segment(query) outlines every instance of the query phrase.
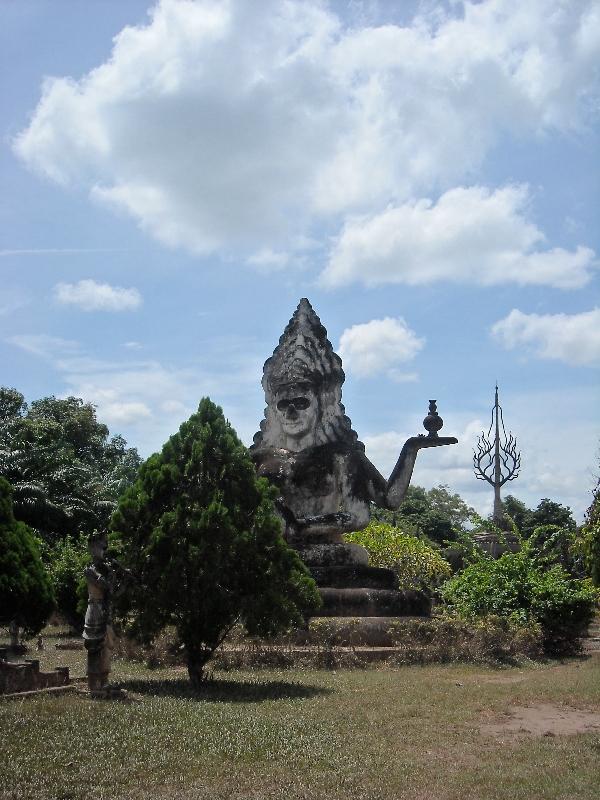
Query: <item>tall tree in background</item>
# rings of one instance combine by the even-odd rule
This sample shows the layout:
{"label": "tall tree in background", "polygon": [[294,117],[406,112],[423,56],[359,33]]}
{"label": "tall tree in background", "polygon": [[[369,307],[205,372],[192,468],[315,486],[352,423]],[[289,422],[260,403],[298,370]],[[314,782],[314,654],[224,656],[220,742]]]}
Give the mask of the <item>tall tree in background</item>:
{"label": "tall tree in background", "polygon": [[599,479],[594,490],[592,502],[587,511],[582,531],[583,537],[583,548],[585,561],[587,570],[595,586],[600,587],[600,479]]}
{"label": "tall tree in background", "polygon": [[528,540],[533,552],[549,566],[558,564],[573,576],[582,577],[584,573],[584,566],[581,551],[580,538],[577,534],[577,525],[570,508],[544,497],[535,509],[528,508],[524,503],[509,494],[502,503],[504,513],[514,524],[522,537]]}
{"label": "tall tree in background", "polygon": [[554,526],[572,533],[576,531],[577,525],[570,508],[544,497],[533,511],[521,501],[509,494],[503,502],[503,511],[515,524],[522,536],[529,539],[536,529],[543,526]]}
{"label": "tall tree in background", "polygon": [[450,492],[447,486],[440,485],[429,490],[416,485],[409,486],[404,500],[397,511],[391,511],[374,507],[372,514],[373,519],[398,527],[409,533],[425,536],[434,543],[441,545],[446,541],[454,541],[460,532],[464,532],[465,526],[474,510],[467,505],[458,494]]}
{"label": "tall tree in background", "polygon": [[518,530],[524,535],[523,531],[528,527],[530,518],[532,511],[526,506],[524,502],[509,494],[502,500],[504,514],[513,522]]}
{"label": "tall tree in background", "polygon": [[95,529],[106,529],[117,500],[123,490],[135,480],[140,459],[135,448],[128,448],[120,435],[109,438],[108,428],[97,420],[94,406],[76,397],[61,399],[49,397],[26,404],[22,395],[16,389],[0,388],[0,474],[12,483],[15,516],[35,529],[47,543],[52,544],[66,536],[78,537],[81,532],[88,534]]}
{"label": "tall tree in background", "polygon": [[143,640],[151,640],[165,625],[174,625],[186,650],[189,676],[194,686],[201,684],[205,665],[233,625],[241,621],[250,634],[266,636],[303,621],[303,615],[319,605],[317,588],[297,553],[286,545],[272,501],[277,492],[263,479],[258,479],[247,451],[219,409],[206,397],[197,411],[164,446],[161,453],[153,455],[142,465],[137,482],[125,493],[112,520],[114,553],[121,564],[131,572],[131,582],[116,606],[124,618],[133,618],[132,632]]}

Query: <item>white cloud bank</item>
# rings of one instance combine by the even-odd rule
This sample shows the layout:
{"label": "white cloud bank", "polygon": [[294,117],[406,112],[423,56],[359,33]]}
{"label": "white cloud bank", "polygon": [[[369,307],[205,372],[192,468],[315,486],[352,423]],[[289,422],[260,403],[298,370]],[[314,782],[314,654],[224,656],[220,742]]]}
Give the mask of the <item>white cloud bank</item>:
{"label": "white cloud bank", "polygon": [[263,400],[259,380],[261,360],[249,352],[248,338],[227,337],[211,340],[205,348],[200,362],[191,361],[185,366],[174,367],[151,358],[140,359],[117,352],[115,359],[97,357],[79,342],[41,334],[17,334],[5,340],[30,355],[41,359],[56,371],[64,384],[64,395],[75,395],[96,406],[99,420],[109,425],[112,431],[122,433],[146,455],[158,449],[197,408],[199,399],[208,395],[223,406],[228,416],[235,416],[237,432],[246,442],[250,442],[262,416]]}
{"label": "white cloud bank", "polygon": [[425,344],[425,339],[418,337],[402,318],[387,318],[355,325],[343,331],[340,338],[338,352],[346,368],[353,374],[359,377],[370,377],[384,373],[396,381],[417,380],[414,373],[405,374],[397,368],[399,364],[412,360]]}
{"label": "white cloud bank", "polygon": [[59,283],[54,288],[55,299],[61,304],[75,306],[86,312],[97,311],[104,311],[115,312],[136,310],[142,303],[142,296],[136,288],[125,288],[97,282],[88,278],[75,284]]}
{"label": "white cloud bank", "polygon": [[[68,78],[49,78],[28,127],[15,140],[15,151],[31,168],[58,182],[86,186],[94,197],[127,214],[159,241],[203,254],[214,251],[237,251],[273,266],[285,266],[288,243],[311,233],[311,225],[320,222],[336,231],[347,215],[372,215],[471,181],[475,172],[500,135],[531,136],[543,131],[578,131],[597,110],[600,49],[600,10],[597,0],[566,3],[559,0],[488,0],[436,8],[432,15],[416,17],[406,28],[393,24],[347,28],[327,4],[313,0],[262,0],[259,10],[246,0],[161,0],[146,26],[127,27],[116,37],[111,58],[78,81]],[[571,255],[557,250],[528,255],[527,270],[538,275],[558,272],[549,262],[574,262],[570,286],[580,280],[590,253],[583,248]]]}
{"label": "white cloud bank", "polygon": [[524,347],[540,358],[559,360],[571,365],[600,366],[600,307],[589,311],[571,315],[562,313],[544,315],[526,314],[514,308],[505,318],[495,323],[492,328],[492,336],[508,349]]}
{"label": "white cloud bank", "polygon": [[595,254],[590,248],[579,247],[574,253],[561,248],[543,250],[544,235],[526,216],[528,193],[527,186],[508,186],[492,192],[483,187],[455,188],[444,193],[435,205],[428,199],[387,208],[383,213],[349,219],[334,247],[328,264],[320,279],[324,286],[332,287],[353,282],[361,282],[369,286],[387,283],[423,284],[444,280],[484,285],[507,283],[547,285],[565,289],[582,287],[589,279],[591,267],[595,264]]}

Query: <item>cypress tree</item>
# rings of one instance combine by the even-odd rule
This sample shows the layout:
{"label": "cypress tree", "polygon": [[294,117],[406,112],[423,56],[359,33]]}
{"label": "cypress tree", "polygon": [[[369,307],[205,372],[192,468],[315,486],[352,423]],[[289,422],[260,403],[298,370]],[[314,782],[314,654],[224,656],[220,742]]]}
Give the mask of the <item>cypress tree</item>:
{"label": "cypress tree", "polygon": [[117,602],[120,613],[132,620],[131,632],[147,642],[165,625],[174,625],[186,650],[189,676],[194,686],[201,684],[204,667],[229,630],[240,621],[251,635],[267,636],[302,622],[304,614],[320,604],[315,584],[296,552],[286,545],[273,503],[276,492],[264,479],[257,478],[250,457],[218,406],[205,397],[196,412],[164,446],[161,453],[152,455],[142,466],[137,481],[123,496],[111,523],[113,550],[123,566],[131,571],[129,587]]}

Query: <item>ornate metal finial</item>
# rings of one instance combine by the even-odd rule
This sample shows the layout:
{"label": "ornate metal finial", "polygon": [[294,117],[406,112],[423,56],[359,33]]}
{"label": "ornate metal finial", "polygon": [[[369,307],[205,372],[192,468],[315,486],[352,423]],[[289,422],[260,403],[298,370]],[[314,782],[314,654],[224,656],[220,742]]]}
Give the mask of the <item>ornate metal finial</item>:
{"label": "ornate metal finial", "polygon": [[429,412],[423,421],[423,425],[428,432],[428,438],[437,438],[439,430],[443,427],[443,421],[437,411],[437,400],[429,400]]}
{"label": "ornate metal finial", "polygon": [[[486,481],[494,487],[494,504],[493,519],[495,524],[499,525],[503,518],[500,496],[500,488],[506,483],[513,480],[518,476],[521,465],[521,456],[517,449],[517,443],[511,432],[507,434],[504,426],[502,409],[499,404],[498,393],[498,387],[496,383],[495,392],[495,402],[492,412],[492,420],[486,436],[484,431],[478,439],[473,458],[475,475],[477,479]],[[494,429],[494,435],[492,440],[492,429]]]}

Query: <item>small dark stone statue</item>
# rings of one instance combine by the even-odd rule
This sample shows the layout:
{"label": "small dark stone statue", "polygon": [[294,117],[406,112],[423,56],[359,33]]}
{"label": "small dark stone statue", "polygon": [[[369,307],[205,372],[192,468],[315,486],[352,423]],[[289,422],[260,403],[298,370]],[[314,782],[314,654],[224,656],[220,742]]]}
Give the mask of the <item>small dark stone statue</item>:
{"label": "small dark stone statue", "polygon": [[114,634],[112,626],[111,602],[115,586],[115,572],[112,561],[106,558],[107,539],[105,534],[95,534],[90,537],[89,548],[92,561],[84,570],[88,588],[88,604],[85,617],[83,637],[87,654],[87,665],[88,687],[91,693],[101,693],[108,691],[108,678],[110,671],[111,654],[114,647]]}
{"label": "small dark stone statue", "polygon": [[429,413],[423,422],[428,434],[411,437],[405,443],[390,477],[387,482],[367,457],[341,402],[342,386],[345,378],[341,361],[327,338],[327,333],[307,299],[302,299],[271,357],[265,363],[262,383],[267,405],[264,419],[250,449],[258,474],[269,478],[282,491],[277,505],[283,519],[285,538],[297,549],[318,583],[324,603],[321,614],[336,616],[380,616],[414,613],[394,588],[394,574],[389,570],[369,567],[367,552],[361,546],[343,543],[342,533],[363,529],[369,522],[371,502],[389,509],[397,509],[406,493],[419,449],[457,443],[455,437],[440,437],[438,433],[443,424],[434,401],[430,401]]}

